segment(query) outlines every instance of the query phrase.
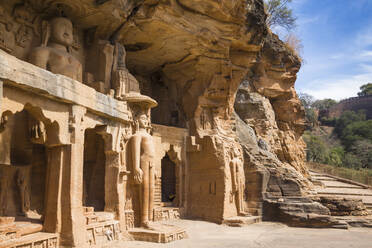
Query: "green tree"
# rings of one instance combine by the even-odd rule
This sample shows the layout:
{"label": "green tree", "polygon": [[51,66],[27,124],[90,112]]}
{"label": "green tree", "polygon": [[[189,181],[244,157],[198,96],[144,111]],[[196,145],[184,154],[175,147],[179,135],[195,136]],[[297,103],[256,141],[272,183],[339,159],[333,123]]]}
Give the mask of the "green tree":
{"label": "green tree", "polygon": [[345,152],[342,146],[339,146],[332,148],[329,153],[327,164],[335,165],[337,166],[341,166],[343,165],[344,155],[345,157]]}
{"label": "green tree", "polygon": [[307,146],[306,154],[307,156],[307,161],[310,161],[320,163],[327,163],[329,160],[328,150],[325,144],[321,138],[313,135],[310,132],[306,131],[303,137],[305,142]]}
{"label": "green tree", "polygon": [[366,118],[365,114],[363,112],[359,112],[357,113],[353,111],[344,111],[341,116],[337,119],[334,132],[342,139],[343,135],[343,130],[350,124],[354,122],[364,121]]}
{"label": "green tree", "polygon": [[361,162],[363,168],[367,168],[372,169],[372,141],[365,139],[363,140],[359,140],[355,142],[351,149],[351,152],[359,158]]}
{"label": "green tree", "polygon": [[332,99],[325,99],[321,100],[317,100],[312,104],[312,108],[313,107],[319,110],[320,111],[327,111],[333,106],[338,103],[336,102],[338,101],[336,101]]}
{"label": "green tree", "polygon": [[345,167],[357,169],[362,167],[362,163],[359,158],[355,155],[351,153],[346,153],[343,162],[343,164]]}
{"label": "green tree", "polygon": [[315,98],[312,96],[306,93],[299,93],[298,95],[305,110],[305,115],[306,121],[310,127],[310,129],[315,126],[317,125],[317,121],[318,117],[317,114],[312,106],[315,101]]}
{"label": "green tree", "polygon": [[370,142],[372,142],[372,120],[367,120],[369,121],[359,121],[353,122],[349,124],[342,130],[341,135],[341,140],[347,150],[350,150],[354,145],[357,141],[366,140]]}
{"label": "green tree", "polygon": [[360,93],[359,91],[358,96],[367,96],[372,95],[372,83],[368,83],[366,84],[361,86],[360,89]]}
{"label": "green tree", "polygon": [[292,29],[296,26],[296,19],[293,15],[292,11],[293,10],[288,7],[288,3],[292,3],[292,0],[265,0],[265,8],[268,15],[266,22],[269,27],[276,27],[274,26],[282,27],[288,30],[288,31]]}

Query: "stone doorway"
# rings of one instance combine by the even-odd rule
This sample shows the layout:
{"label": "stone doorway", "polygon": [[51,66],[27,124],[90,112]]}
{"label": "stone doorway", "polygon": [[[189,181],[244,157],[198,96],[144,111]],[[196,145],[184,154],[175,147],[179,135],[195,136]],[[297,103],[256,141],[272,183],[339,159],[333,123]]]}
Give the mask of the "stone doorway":
{"label": "stone doorway", "polygon": [[172,161],[171,160],[167,154],[162,160],[161,163],[161,199],[163,203],[167,203],[173,205],[175,205],[176,193],[176,164]]}
{"label": "stone doorway", "polygon": [[85,132],[84,153],[83,186],[83,205],[86,207],[94,207],[94,211],[104,211],[105,205],[105,162],[104,143],[104,139],[98,134],[95,129],[87,129]]}
{"label": "stone doorway", "polygon": [[15,233],[24,235],[34,233],[42,230],[44,223],[46,194],[48,178],[48,158],[47,160],[48,149],[46,146],[46,135],[45,122],[41,121],[44,117],[41,116],[38,108],[26,108],[21,111],[13,114],[9,112],[3,114],[2,118],[3,122],[0,128],[0,219],[12,225]]}

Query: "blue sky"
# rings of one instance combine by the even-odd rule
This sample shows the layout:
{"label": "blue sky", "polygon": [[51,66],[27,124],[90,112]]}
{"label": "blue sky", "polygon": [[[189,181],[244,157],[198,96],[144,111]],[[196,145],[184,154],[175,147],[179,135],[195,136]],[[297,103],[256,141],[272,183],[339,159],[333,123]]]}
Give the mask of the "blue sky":
{"label": "blue sky", "polygon": [[368,82],[372,82],[372,0],[293,0],[291,7],[297,19],[297,27],[294,31],[302,41],[304,47],[302,54],[305,62],[298,74],[298,78],[296,84],[296,89],[300,92],[308,93],[318,99],[331,98],[339,100],[357,95],[360,86]]}

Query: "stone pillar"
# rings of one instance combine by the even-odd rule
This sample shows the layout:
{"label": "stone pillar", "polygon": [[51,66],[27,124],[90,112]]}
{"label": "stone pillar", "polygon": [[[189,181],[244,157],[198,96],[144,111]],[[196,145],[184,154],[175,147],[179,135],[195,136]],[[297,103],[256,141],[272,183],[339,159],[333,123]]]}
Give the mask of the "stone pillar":
{"label": "stone pillar", "polygon": [[84,153],[84,129],[82,124],[86,109],[80,106],[72,106],[70,117],[70,126],[71,144],[66,146],[64,157],[65,161],[62,173],[62,177],[61,210],[63,214],[62,216],[61,241],[61,245],[71,247],[87,247],[86,236],[86,221],[83,212],[82,200],[83,196],[83,167],[84,163],[83,159]]}
{"label": "stone pillar", "polygon": [[45,197],[46,195],[45,203],[44,226],[44,231],[52,233],[61,233],[62,217],[61,210],[62,204],[61,200],[62,186],[62,172],[65,162],[64,158],[66,146],[57,146],[48,148],[47,153],[47,171],[46,188]]}
{"label": "stone pillar", "polygon": [[3,81],[0,80],[0,118],[1,116],[3,111],[2,107],[3,109],[2,105],[3,93]]}
{"label": "stone pillar", "polygon": [[125,231],[125,225],[126,227],[124,208],[125,200],[123,180],[120,177],[120,156],[118,152],[110,151],[106,151],[105,154],[106,159],[105,172],[105,212],[115,212],[116,218],[120,223],[120,227],[121,231]]}

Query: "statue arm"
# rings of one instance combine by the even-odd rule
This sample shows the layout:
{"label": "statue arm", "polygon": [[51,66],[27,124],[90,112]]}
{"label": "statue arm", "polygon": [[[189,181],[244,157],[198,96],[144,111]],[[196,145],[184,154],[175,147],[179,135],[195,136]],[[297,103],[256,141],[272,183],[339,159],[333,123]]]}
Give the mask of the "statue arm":
{"label": "statue arm", "polygon": [[49,57],[49,50],[45,48],[37,48],[33,50],[30,56],[30,63],[31,63],[41,68],[46,69],[47,69],[47,65]]}
{"label": "statue arm", "polygon": [[80,63],[78,71],[78,81],[83,83],[83,77],[82,66]]}
{"label": "statue arm", "polygon": [[143,173],[140,167],[141,145],[141,137],[139,136],[133,136],[132,145],[132,158],[134,173],[134,179],[137,184],[143,183],[142,182],[142,175]]}

